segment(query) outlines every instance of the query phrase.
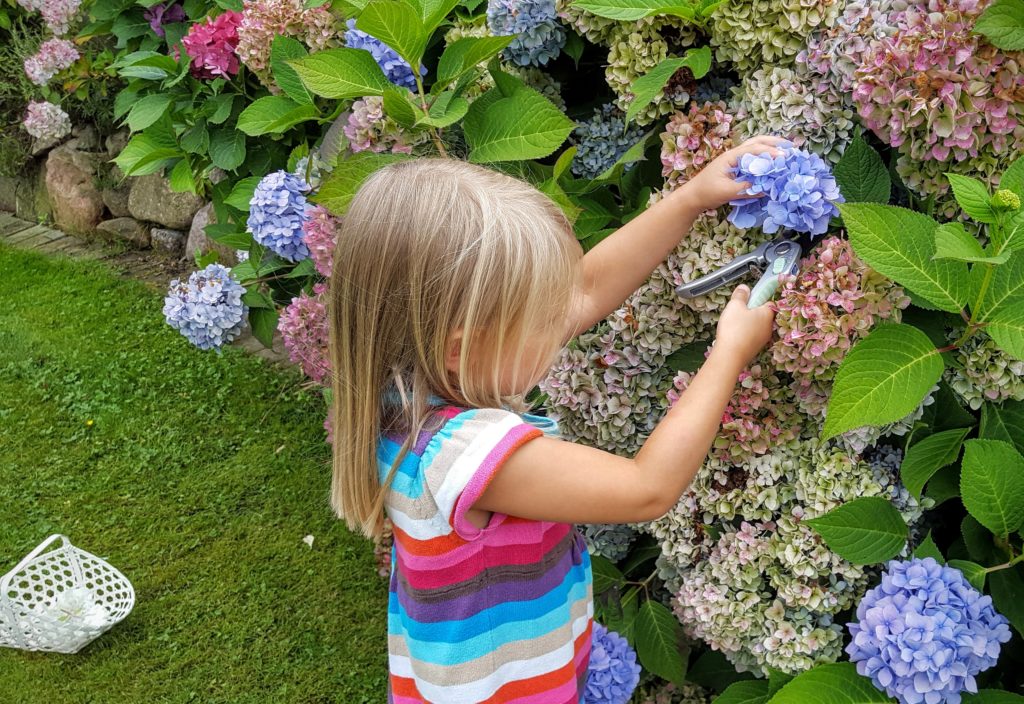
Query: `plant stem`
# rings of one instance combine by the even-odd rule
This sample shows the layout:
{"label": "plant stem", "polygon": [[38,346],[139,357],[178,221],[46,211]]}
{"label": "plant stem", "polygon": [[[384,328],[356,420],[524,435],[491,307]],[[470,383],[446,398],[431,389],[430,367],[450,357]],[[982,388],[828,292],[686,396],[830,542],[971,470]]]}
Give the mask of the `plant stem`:
{"label": "plant stem", "polygon": [[1024,553],[1018,556],[1005,563],[991,567],[985,568],[985,573],[987,574],[993,572],[1011,568],[1024,560]]}
{"label": "plant stem", "polygon": [[[426,98],[422,80],[417,71],[414,69],[414,75],[422,108],[425,114],[429,112],[429,105]],[[439,153],[443,157],[448,157],[447,153],[437,129],[431,126],[430,131],[431,137]]]}

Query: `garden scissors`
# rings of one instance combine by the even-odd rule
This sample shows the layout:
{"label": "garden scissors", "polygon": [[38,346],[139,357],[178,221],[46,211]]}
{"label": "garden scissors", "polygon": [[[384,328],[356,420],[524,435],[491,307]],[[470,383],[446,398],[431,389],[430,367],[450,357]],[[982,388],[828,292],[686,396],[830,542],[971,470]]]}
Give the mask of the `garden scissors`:
{"label": "garden scissors", "polygon": [[751,290],[747,308],[754,308],[770,300],[779,286],[781,275],[793,275],[797,273],[803,249],[797,241],[783,238],[777,238],[759,246],[749,253],[737,257],[728,264],[711,273],[676,288],[676,294],[683,298],[694,298],[702,296],[745,275],[752,270],[761,271],[761,277]]}

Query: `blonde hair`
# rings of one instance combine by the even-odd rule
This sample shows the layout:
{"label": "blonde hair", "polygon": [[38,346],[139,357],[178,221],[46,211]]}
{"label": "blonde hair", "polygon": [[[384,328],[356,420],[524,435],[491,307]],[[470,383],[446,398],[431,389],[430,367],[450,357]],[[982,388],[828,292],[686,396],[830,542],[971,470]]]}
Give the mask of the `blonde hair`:
{"label": "blonde hair", "polygon": [[[521,364],[526,343],[537,341],[543,359],[552,359],[563,341],[565,317],[573,295],[581,250],[562,211],[546,196],[527,183],[487,169],[452,159],[418,159],[389,165],[372,174],[354,196],[339,228],[330,285],[328,311],[333,400],[333,440],[332,507],[350,528],[375,539],[382,532],[385,495],[396,467],[431,419],[428,396],[434,393],[455,405],[525,409],[522,394],[510,395],[500,387],[501,368]],[[403,433],[406,437],[383,487],[379,479],[376,452],[381,433]],[[456,331],[462,331],[457,374],[450,373],[445,363]],[[389,389],[396,399],[385,402]]]}

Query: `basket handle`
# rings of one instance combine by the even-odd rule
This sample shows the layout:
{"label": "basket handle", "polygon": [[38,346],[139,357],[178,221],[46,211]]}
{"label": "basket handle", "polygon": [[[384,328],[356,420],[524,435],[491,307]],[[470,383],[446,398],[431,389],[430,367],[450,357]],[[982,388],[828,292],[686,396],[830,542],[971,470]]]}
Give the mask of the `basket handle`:
{"label": "basket handle", "polygon": [[64,545],[70,544],[68,538],[62,534],[52,534],[41,543],[33,550],[10,571],[7,574],[0,582],[0,590],[6,590],[7,585],[9,578],[18,572],[48,547],[52,543],[57,539],[61,539]]}

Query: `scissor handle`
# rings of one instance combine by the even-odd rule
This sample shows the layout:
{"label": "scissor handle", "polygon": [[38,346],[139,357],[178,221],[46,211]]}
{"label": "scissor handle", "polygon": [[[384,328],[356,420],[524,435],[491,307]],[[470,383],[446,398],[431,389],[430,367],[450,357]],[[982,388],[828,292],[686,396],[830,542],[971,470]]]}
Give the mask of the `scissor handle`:
{"label": "scissor handle", "polygon": [[769,267],[750,292],[748,303],[748,310],[757,307],[772,299],[780,284],[780,276],[797,272],[802,252],[800,245],[794,241],[781,243],[773,248],[772,257]]}
{"label": "scissor handle", "polygon": [[735,259],[727,265],[713,272],[693,281],[683,284],[676,288],[676,294],[683,298],[695,298],[700,297],[719,287],[742,277],[748,272],[754,261],[753,257],[746,255]]}

